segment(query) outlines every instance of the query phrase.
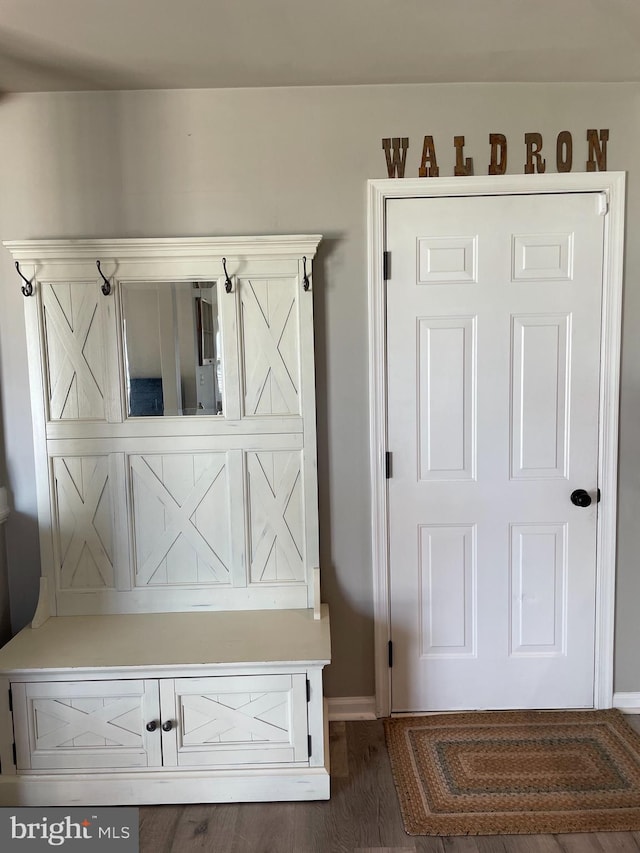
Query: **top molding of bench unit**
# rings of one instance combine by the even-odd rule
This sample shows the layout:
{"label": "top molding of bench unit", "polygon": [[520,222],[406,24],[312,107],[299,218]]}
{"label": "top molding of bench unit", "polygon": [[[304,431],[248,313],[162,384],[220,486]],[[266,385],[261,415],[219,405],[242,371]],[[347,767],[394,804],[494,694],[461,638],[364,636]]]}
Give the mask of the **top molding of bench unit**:
{"label": "top molding of bench unit", "polygon": [[140,261],[159,259],[213,259],[241,257],[276,257],[305,255],[311,261],[314,256],[322,235],[283,235],[279,236],[238,237],[133,238],[117,239],[78,239],[7,241],[3,244],[16,260],[34,262],[38,260],[78,262],[99,258],[103,260],[113,258]]}

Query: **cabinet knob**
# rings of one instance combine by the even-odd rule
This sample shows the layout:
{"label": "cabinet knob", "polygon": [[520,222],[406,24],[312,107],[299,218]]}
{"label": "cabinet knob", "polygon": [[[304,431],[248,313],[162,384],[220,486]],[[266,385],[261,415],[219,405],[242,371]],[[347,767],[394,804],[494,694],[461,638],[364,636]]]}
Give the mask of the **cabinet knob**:
{"label": "cabinet knob", "polygon": [[146,730],[150,732],[152,732],[156,730],[157,726],[158,725],[156,721],[152,721],[146,724]]}
{"label": "cabinet knob", "polygon": [[162,729],[164,732],[168,732],[172,730],[173,726],[173,723],[170,719],[162,724]]}

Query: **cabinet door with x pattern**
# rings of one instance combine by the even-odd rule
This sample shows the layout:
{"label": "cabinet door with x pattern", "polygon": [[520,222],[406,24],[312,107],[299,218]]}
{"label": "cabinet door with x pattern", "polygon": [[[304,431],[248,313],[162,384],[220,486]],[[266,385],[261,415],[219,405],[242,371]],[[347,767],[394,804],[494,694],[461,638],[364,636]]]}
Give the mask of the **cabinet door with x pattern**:
{"label": "cabinet door with x pattern", "polygon": [[20,773],[117,770],[135,767],[158,768],[309,763],[306,672],[229,676],[71,682],[16,682],[12,684],[17,765]]}
{"label": "cabinet door with x pattern", "polygon": [[160,767],[162,763],[160,739],[154,736],[160,718],[158,680],[132,680],[70,682],[69,681],[12,683],[17,768],[20,773],[116,769],[148,767]]}

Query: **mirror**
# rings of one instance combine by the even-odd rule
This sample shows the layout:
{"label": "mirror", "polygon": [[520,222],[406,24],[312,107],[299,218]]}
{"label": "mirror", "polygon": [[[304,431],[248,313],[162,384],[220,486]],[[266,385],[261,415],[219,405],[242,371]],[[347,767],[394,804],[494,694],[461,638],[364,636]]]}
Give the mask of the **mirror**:
{"label": "mirror", "polygon": [[129,417],[196,415],[222,415],[222,377],[220,329],[216,282],[136,282],[122,284],[122,304],[125,375]]}

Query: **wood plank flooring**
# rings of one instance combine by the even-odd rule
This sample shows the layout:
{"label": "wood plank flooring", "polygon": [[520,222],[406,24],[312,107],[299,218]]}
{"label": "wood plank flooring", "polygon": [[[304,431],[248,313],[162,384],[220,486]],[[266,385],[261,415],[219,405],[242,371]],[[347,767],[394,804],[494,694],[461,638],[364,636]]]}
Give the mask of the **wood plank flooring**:
{"label": "wood plank flooring", "polygon": [[[144,807],[140,809],[140,853],[195,853],[202,850],[211,853],[640,853],[640,833],[591,833],[525,836],[432,837],[410,837],[404,832],[384,739],[382,722],[331,723],[330,744],[332,763],[332,798],[326,802],[298,803],[199,805]],[[640,717],[629,717],[631,724],[640,732]]]}

